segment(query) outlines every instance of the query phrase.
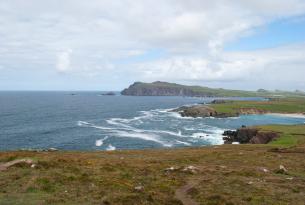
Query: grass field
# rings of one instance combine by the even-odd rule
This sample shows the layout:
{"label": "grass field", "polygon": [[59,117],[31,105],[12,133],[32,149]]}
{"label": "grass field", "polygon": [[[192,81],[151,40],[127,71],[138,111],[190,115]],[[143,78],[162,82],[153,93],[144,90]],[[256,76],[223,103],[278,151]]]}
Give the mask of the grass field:
{"label": "grass field", "polygon": [[219,113],[223,113],[234,114],[240,111],[240,109],[254,109],[261,110],[265,112],[274,113],[305,113],[305,98],[285,98],[281,99],[275,99],[268,101],[228,101],[227,103],[219,104],[213,104],[209,106],[212,107]]}
{"label": "grass field", "polygon": [[[190,201],[194,204],[290,204],[299,205],[304,204],[305,198],[305,125],[289,126],[270,125],[258,127],[264,130],[275,131],[281,133],[281,138],[267,145],[227,145],[197,148],[191,148],[164,150],[152,150],[97,152],[28,152],[24,151],[6,152],[0,152],[0,165],[13,160],[28,158],[34,161],[35,167],[31,169],[30,165],[20,164],[0,172],[0,204],[136,204],[181,204],[186,201]],[[283,173],[279,168],[281,164],[288,170]],[[187,168],[193,166],[192,170]]]}

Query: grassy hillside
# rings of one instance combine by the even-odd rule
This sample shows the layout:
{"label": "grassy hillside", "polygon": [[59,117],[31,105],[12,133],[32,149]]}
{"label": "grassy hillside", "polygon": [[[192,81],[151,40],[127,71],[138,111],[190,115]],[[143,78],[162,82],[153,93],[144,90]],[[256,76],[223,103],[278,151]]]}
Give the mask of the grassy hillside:
{"label": "grassy hillside", "polygon": [[[199,148],[193,148],[162,150],[94,152],[24,152],[19,151],[13,152],[0,152],[0,166],[15,159],[32,159],[35,165],[32,169],[29,165],[21,164],[13,166],[4,171],[0,171],[0,204],[128,204],[184,204],[190,203],[200,204],[304,204],[305,198],[305,172],[304,168],[305,158],[305,125],[291,126],[274,126],[261,126],[260,129],[276,131],[281,133],[281,138],[269,145],[228,145]],[[281,164],[287,170],[279,169]]]}
{"label": "grassy hillside", "polygon": [[261,89],[257,91],[253,91],[233,90],[218,88],[211,88],[199,86],[189,86],[172,83],[170,83],[157,81],[152,83],[147,83],[137,82],[133,84],[126,89],[121,92],[124,95],[149,96],[203,96],[226,97],[270,97],[275,96],[280,97],[305,96],[305,93],[300,91],[293,92],[281,91],[269,91]]}
{"label": "grassy hillside", "polygon": [[305,98],[282,98],[278,99],[272,99],[269,101],[229,101],[225,103],[219,104],[211,104],[210,107],[214,108],[218,113],[222,113],[233,114],[237,112],[241,109],[256,109],[272,113],[305,113]]}

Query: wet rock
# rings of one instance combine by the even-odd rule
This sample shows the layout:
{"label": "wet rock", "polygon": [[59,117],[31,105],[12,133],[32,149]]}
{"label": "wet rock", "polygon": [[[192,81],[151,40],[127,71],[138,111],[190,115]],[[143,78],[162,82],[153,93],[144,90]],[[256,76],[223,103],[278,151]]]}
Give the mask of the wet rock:
{"label": "wet rock", "polygon": [[241,128],[235,131],[230,131],[232,130],[226,131],[222,134],[227,137],[223,137],[223,139],[225,142],[225,144],[231,144],[234,142],[238,142],[241,144],[249,143],[252,138],[253,137],[257,134],[258,130],[259,129],[251,128]]}
{"label": "wet rock", "polygon": [[234,142],[238,142],[241,144],[251,143],[252,144],[266,144],[275,139],[279,137],[279,134],[274,132],[269,132],[259,131],[259,130],[255,128],[251,128],[243,127],[239,129],[238,129],[235,131],[230,130],[224,131],[223,135],[224,135],[223,139],[225,142],[225,144],[231,144]]}

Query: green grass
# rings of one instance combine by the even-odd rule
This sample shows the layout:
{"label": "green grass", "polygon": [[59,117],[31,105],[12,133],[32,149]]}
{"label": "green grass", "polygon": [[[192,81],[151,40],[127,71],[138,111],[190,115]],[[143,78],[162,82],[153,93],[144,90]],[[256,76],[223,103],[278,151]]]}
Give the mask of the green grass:
{"label": "green grass", "polygon": [[280,138],[276,140],[269,143],[273,145],[290,146],[305,145],[305,125],[266,125],[264,126],[259,126],[257,127],[264,131],[274,131],[280,133]]}
{"label": "green grass", "polygon": [[234,114],[240,111],[240,109],[254,109],[261,110],[266,112],[275,113],[305,113],[305,98],[282,98],[284,99],[280,99],[268,101],[228,101],[227,103],[221,104],[213,104],[209,106],[213,108],[219,113],[221,113]]}

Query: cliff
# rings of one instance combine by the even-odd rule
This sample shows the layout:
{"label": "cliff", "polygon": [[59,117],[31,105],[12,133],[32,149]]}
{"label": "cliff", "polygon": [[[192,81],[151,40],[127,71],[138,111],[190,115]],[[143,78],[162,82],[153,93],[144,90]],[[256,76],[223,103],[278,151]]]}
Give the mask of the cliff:
{"label": "cliff", "polygon": [[238,142],[242,144],[248,143],[255,144],[266,144],[270,142],[275,139],[279,138],[279,133],[278,133],[271,131],[260,131],[259,129],[255,128],[249,128],[243,127],[239,129],[238,129],[235,131],[233,131],[229,130],[224,132],[223,135],[226,137],[223,137],[225,144],[230,144],[234,142]]}
{"label": "cliff", "polygon": [[156,82],[150,83],[136,82],[131,85],[120,93],[123,95],[138,96],[179,96],[202,97],[267,97],[282,96],[280,97],[289,96],[305,96],[305,94],[300,92],[275,91],[269,91],[261,89],[257,91],[253,91],[233,90],[218,88],[213,88],[198,86],[194,86],[180,85],[180,84],[157,81]]}
{"label": "cliff", "polygon": [[122,95],[141,96],[179,96],[202,97],[224,97],[241,96],[248,97],[252,96],[256,96],[256,92],[249,91],[231,90],[211,88],[198,86],[189,86],[172,83],[170,83],[157,81],[152,83],[148,83],[136,82],[125,89],[121,93]]}

